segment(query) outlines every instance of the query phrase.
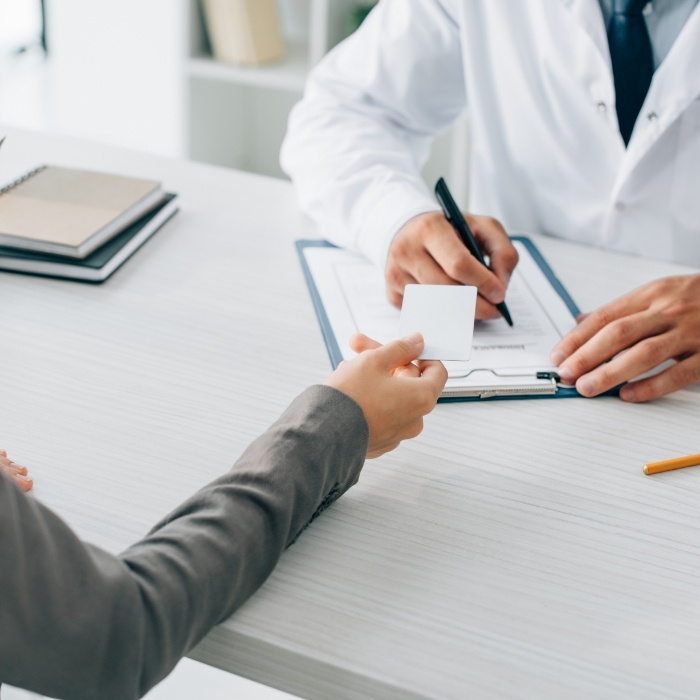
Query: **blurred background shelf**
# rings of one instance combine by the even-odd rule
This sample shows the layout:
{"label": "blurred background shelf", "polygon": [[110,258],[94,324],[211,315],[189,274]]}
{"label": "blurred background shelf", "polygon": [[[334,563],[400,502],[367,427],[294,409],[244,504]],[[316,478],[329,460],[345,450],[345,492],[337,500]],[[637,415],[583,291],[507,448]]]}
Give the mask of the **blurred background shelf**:
{"label": "blurred background shelf", "polygon": [[308,73],[327,51],[352,32],[351,13],[358,4],[357,0],[278,0],[277,5],[281,28],[287,50],[284,60],[257,67],[245,67],[217,61],[212,55],[201,3],[197,0],[189,0],[187,49],[184,64],[185,82],[184,91],[185,117],[184,138],[185,154],[191,158],[247,170],[261,174],[283,177],[279,162],[279,153],[291,107],[301,99]]}
{"label": "blurred background shelf", "polygon": [[190,79],[200,79],[235,84],[255,86],[268,89],[293,92],[298,95],[302,94],[308,73],[309,60],[307,47],[297,42],[287,44],[287,56],[283,62],[259,67],[245,67],[222,63],[211,56],[195,56],[186,61],[186,73]]}
{"label": "blurred background shelf", "polygon": [[[184,157],[283,178],[278,156],[291,108],[301,99],[308,73],[329,51],[353,31],[352,15],[365,0],[276,0],[287,53],[283,61],[253,68],[223,63],[213,57],[199,0],[103,0],[46,0],[47,56],[41,49],[41,0],[15,0],[0,5],[0,123],[75,136],[166,156]],[[465,202],[468,142],[465,118],[437,139],[423,174],[431,187],[439,175],[446,176],[456,197]]]}

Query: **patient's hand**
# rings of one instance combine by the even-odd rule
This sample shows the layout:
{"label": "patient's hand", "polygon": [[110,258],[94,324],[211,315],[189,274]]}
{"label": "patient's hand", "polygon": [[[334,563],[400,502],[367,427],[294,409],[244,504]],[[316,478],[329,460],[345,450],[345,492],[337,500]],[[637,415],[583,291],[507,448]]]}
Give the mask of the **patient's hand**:
{"label": "patient's hand", "polygon": [[394,449],[403,440],[417,436],[423,428],[423,417],[433,409],[447,379],[447,373],[442,363],[435,361],[416,361],[424,346],[423,338],[418,333],[401,340],[395,340],[383,346],[364,335],[354,336],[350,343],[353,350],[359,353],[354,359],[342,362],[325,383],[351,396],[360,406],[369,427],[369,442],[367,457],[374,458]]}
{"label": "patient's hand", "polygon": [[0,469],[10,477],[23,491],[29,491],[33,485],[33,481],[27,476],[28,472],[27,468],[22,466],[18,465],[8,458],[5,450],[0,450]]}

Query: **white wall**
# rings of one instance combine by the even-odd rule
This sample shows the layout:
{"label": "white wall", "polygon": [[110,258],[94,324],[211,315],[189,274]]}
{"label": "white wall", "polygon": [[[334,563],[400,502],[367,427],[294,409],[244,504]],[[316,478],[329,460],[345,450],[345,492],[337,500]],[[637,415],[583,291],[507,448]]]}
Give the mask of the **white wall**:
{"label": "white wall", "polygon": [[50,54],[48,107],[51,130],[164,155],[180,155],[182,147],[181,70],[184,13],[179,0],[121,0],[109,3],[98,0],[47,0],[48,45]]}

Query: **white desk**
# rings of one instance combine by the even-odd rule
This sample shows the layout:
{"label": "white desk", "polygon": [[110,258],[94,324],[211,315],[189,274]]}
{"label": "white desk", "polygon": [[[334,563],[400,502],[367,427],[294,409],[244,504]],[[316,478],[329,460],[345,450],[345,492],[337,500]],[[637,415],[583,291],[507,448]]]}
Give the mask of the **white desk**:
{"label": "white desk", "polygon": [[[430,417],[420,438],[365,467],[360,483],[307,530],[256,596],[193,652],[198,659],[308,698],[699,698],[700,685],[700,468],[644,477],[644,462],[700,451],[700,387],[645,405],[627,405],[614,398],[485,402],[440,405]],[[14,458],[31,466],[37,493],[85,537],[115,552],[126,546],[192,491],[227,468],[253,436],[262,431],[297,393],[330,372],[325,349],[292,245],[295,237],[314,235],[297,213],[289,184],[196,164],[170,161],[59,139],[10,132],[0,155],[0,181],[39,162],[97,167],[163,179],[167,188],[180,193],[182,211],[108,282],[100,287],[0,272],[1,385],[0,440]],[[535,239],[582,309],[588,309],[645,281],[680,269],[544,239]]]}

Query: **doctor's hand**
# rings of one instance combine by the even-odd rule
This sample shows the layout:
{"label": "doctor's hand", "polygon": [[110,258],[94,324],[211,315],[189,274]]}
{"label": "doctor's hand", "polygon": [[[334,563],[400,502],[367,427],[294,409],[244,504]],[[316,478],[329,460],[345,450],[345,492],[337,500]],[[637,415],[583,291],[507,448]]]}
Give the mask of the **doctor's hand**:
{"label": "doctor's hand", "polygon": [[[619,396],[626,401],[643,402],[665,395],[700,380],[700,274],[660,279],[641,287],[585,316],[579,317],[579,325],[559,342],[553,351],[551,358],[565,384],[574,384],[583,396],[595,396],[625,382]],[[633,378],[650,370],[667,360],[676,360],[674,364],[655,376],[631,382]]]}
{"label": "doctor's hand", "polygon": [[476,286],[478,290],[476,316],[477,320],[501,317],[496,305],[504,300],[507,286],[518,259],[518,254],[501,224],[491,217],[464,215],[485,256],[489,256],[492,272],[479,263],[469,252],[452,226],[441,212],[429,212],[410,219],[396,234],[390,247],[385,274],[389,301],[396,307],[401,307],[405,284],[463,284]]}
{"label": "doctor's hand", "polygon": [[0,450],[0,470],[2,471],[8,476],[24,491],[29,491],[33,485],[33,481],[27,476],[28,472],[27,468],[16,464],[8,458],[5,450]]}
{"label": "doctor's hand", "polygon": [[381,345],[363,335],[354,336],[350,346],[359,354],[353,360],[342,362],[325,383],[348,395],[360,405],[369,428],[369,440],[367,458],[377,457],[397,447],[402,440],[417,436],[423,428],[423,416],[432,411],[447,379],[447,373],[442,363],[435,361],[414,361],[423,350],[424,342],[419,334]]}

